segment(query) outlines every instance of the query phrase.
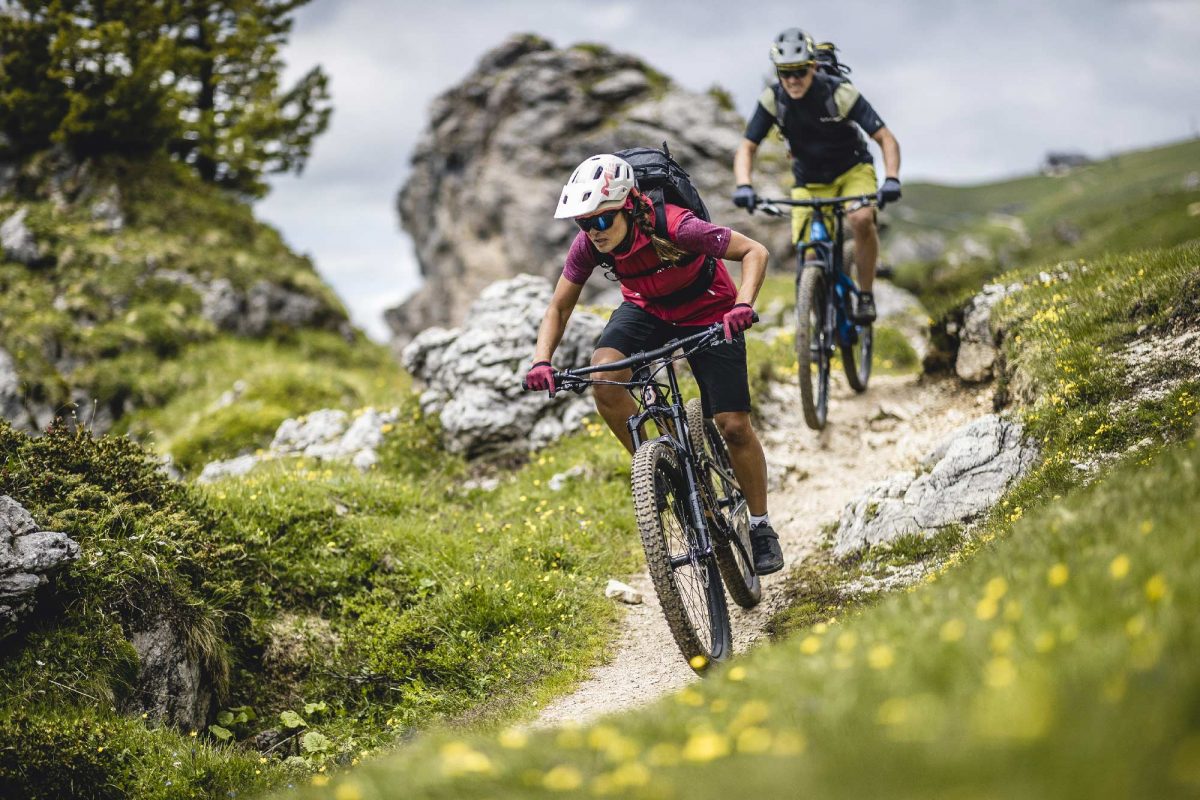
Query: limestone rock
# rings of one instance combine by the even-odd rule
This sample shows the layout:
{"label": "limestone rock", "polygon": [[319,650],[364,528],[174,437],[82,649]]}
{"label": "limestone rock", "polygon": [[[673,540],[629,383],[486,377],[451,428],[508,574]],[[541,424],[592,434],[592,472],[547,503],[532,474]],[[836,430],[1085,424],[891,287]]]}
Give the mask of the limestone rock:
{"label": "limestone rock", "polygon": [[[464,322],[466,308],[487,285],[523,272],[555,278],[577,229],[571,223],[551,218],[562,185],[576,165],[589,155],[637,146],[660,146],[664,142],[698,187],[715,221],[732,225],[790,261],[789,225],[735,209],[730,199],[733,186],[732,157],[741,138],[745,121],[713,96],[686,91],[638,59],[589,45],[560,49],[533,35],[515,36],[484,56],[475,71],[432,103],[429,124],[414,152],[412,172],[397,198],[401,223],[413,238],[425,286],[403,304],[385,313],[399,349],[426,327],[454,327]],[[760,158],[755,183],[765,192],[790,178],[784,158]],[[609,283],[596,273],[585,289],[584,302],[591,302]]]}
{"label": "limestone rock", "polygon": [[377,449],[383,440],[384,434],[399,418],[399,409],[380,411],[366,407],[352,417],[341,409],[323,409],[299,418],[285,420],[279,427],[268,450],[260,455],[244,455],[207,464],[197,479],[201,483],[208,483],[226,477],[235,477],[247,474],[262,461],[286,457],[299,456],[324,460],[348,460],[363,472],[374,466],[378,460]]}
{"label": "limestone rock", "polygon": [[64,533],[41,531],[29,513],[9,496],[0,496],[0,640],[14,632],[19,621],[33,610],[37,590],[48,581],[52,574],[79,557],[79,545]]}
{"label": "limestone rock", "polygon": [[125,220],[121,205],[120,189],[115,184],[111,184],[103,191],[98,199],[93,202],[90,208],[90,213],[93,220],[100,224],[107,233],[116,233],[124,228]]}
{"label": "limestone rock", "polygon": [[1038,456],[1036,446],[1023,440],[1021,424],[993,415],[986,415],[958,430],[924,458],[921,473],[905,472],[896,474],[874,485],[844,508],[835,538],[835,554],[840,557],[866,547],[888,542],[907,534],[932,532],[948,525],[965,523],[977,519],[993,505],[1010,485],[1026,473]]}
{"label": "limestone rock", "polygon": [[330,309],[318,298],[262,280],[258,281],[245,292],[239,291],[229,279],[222,278],[206,281],[183,271],[164,269],[154,273],[157,279],[191,288],[201,297],[201,315],[220,330],[253,337],[262,336],[275,326],[293,329],[316,327],[346,329],[347,323],[341,311]]}
{"label": "limestone rock", "polygon": [[966,306],[958,351],[955,363],[955,370],[960,379],[973,383],[983,382],[992,378],[994,365],[999,353],[997,336],[992,327],[992,310],[999,301],[1020,288],[1019,284],[1009,285],[989,284]]}
{"label": "limestone rock", "polygon": [[157,617],[130,635],[130,643],[138,654],[139,666],[133,693],[127,704],[129,710],[144,712],[152,718],[169,724],[181,730],[195,731],[204,729],[214,708],[215,696],[213,678],[205,668],[200,657],[188,643],[188,638],[175,622],[165,617]]}
{"label": "limestone rock", "polygon": [[45,251],[25,222],[29,209],[22,207],[7,218],[0,226],[0,246],[6,258],[28,266],[36,265],[44,259]]}
{"label": "limestone rock", "polygon": [[[553,292],[548,279],[530,275],[522,275],[490,285],[471,306],[461,329],[433,328],[417,336],[402,352],[403,365],[429,388],[421,397],[424,412],[440,414],[446,449],[472,457],[487,454],[520,452],[545,445],[580,426],[583,417],[592,411],[592,401],[586,397],[562,392],[552,399],[540,392],[524,392],[520,385],[528,368],[540,321]],[[605,322],[600,316],[577,310],[570,320],[553,362],[558,369],[586,365]]]}

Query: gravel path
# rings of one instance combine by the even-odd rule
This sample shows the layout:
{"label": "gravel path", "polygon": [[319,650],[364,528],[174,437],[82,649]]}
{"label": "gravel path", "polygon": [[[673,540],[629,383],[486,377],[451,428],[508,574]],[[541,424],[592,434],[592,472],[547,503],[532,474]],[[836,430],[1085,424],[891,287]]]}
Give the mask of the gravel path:
{"label": "gravel path", "polygon": [[[768,424],[759,431],[767,456],[770,479],[770,513],[789,565],[798,564],[821,543],[823,525],[836,521],[843,507],[869,484],[902,469],[910,468],[949,432],[990,410],[990,390],[968,390],[954,380],[932,380],[927,378],[874,376],[866,394],[854,395],[839,374],[835,375],[826,430],[818,434],[803,424],[796,387],[778,386],[763,407]],[[588,722],[600,716],[641,706],[698,679],[683,660],[666,625],[647,573],[627,581],[644,594],[645,603],[629,607],[612,659],[596,668],[575,691],[549,704],[532,724],[539,727]],[[729,602],[736,652],[746,652],[763,634],[765,624],[786,601],[780,589],[786,569],[764,579],[764,599],[755,609],[744,610]]]}

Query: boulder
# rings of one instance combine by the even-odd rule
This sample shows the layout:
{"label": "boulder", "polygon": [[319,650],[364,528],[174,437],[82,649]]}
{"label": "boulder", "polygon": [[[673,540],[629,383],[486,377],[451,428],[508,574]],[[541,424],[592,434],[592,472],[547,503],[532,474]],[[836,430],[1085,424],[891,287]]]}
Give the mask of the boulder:
{"label": "boulder", "polygon": [[16,631],[18,623],[34,609],[38,589],[49,581],[51,575],[79,557],[79,545],[64,533],[41,531],[29,513],[9,496],[0,496],[0,641]]}
{"label": "boulder", "polygon": [[[518,453],[543,446],[580,426],[584,417],[593,410],[590,398],[564,392],[551,399],[543,392],[524,392],[520,384],[529,366],[539,325],[553,292],[549,279],[531,275],[522,275],[490,285],[470,307],[463,328],[448,330],[435,327],[420,334],[402,351],[404,366],[428,387],[421,399],[423,411],[440,416],[446,449],[472,457],[487,454]],[[579,309],[572,316],[553,360],[558,369],[588,365],[596,342],[606,322],[599,316]]]}
{"label": "boulder", "polygon": [[962,328],[959,333],[959,346],[955,362],[955,371],[961,380],[971,383],[977,383],[989,380],[993,377],[993,368],[999,353],[998,337],[992,326],[992,310],[999,301],[1020,288],[1019,284],[1008,285],[988,284],[965,308]]}
{"label": "boulder", "polygon": [[[523,273],[556,278],[577,228],[552,217],[562,185],[578,163],[592,154],[667,142],[674,157],[693,178],[715,221],[732,225],[790,261],[789,225],[734,209],[730,197],[733,186],[732,158],[743,133],[744,120],[712,94],[686,91],[637,58],[590,45],[559,49],[537,36],[525,35],[513,37],[484,56],[474,72],[433,102],[428,125],[414,152],[411,174],[397,198],[401,224],[412,237],[425,285],[402,305],[385,313],[398,350],[426,327],[454,327],[464,322],[467,308],[487,285]],[[781,145],[768,140],[756,167],[756,181],[763,192],[791,180]],[[609,283],[597,273],[585,289],[584,302],[591,302]]]}
{"label": "boulder", "polygon": [[890,542],[903,535],[918,533],[928,535],[945,526],[968,523],[979,518],[997,502],[1010,485],[1026,473],[1038,456],[1036,446],[1024,440],[1021,424],[992,414],[980,418],[959,429],[923,459],[920,471],[898,473],[874,485],[844,508],[835,537],[834,554],[842,557],[869,546]]}
{"label": "boulder", "polygon": [[203,730],[214,710],[215,698],[214,680],[203,663],[201,655],[189,643],[189,638],[176,621],[162,615],[152,619],[130,634],[129,639],[139,658],[138,673],[133,692],[126,704],[128,710],[145,713],[150,717],[182,730],[193,731]]}

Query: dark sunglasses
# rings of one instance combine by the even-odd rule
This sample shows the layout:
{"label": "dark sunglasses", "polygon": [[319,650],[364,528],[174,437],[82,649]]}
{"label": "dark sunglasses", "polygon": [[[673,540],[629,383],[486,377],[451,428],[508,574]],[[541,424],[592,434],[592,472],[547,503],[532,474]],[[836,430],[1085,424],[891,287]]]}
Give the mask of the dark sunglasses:
{"label": "dark sunglasses", "polygon": [[807,66],[791,69],[782,69],[778,70],[778,76],[782,79],[801,79],[807,76],[810,68]]}
{"label": "dark sunglasses", "polygon": [[574,218],[574,220],[581,230],[586,232],[595,229],[601,231],[608,230],[613,224],[617,215],[621,212],[621,209],[615,209],[608,212],[588,217]]}

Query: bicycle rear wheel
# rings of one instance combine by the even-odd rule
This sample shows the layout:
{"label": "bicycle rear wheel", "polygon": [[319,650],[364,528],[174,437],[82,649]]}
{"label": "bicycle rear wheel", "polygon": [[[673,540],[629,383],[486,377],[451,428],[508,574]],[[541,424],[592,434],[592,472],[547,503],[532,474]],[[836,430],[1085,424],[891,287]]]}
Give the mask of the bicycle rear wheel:
{"label": "bicycle rear wheel", "polygon": [[651,577],[669,628],[681,652],[695,671],[702,674],[712,663],[726,660],[732,651],[729,615],[714,557],[701,558],[688,507],[687,481],[674,449],[659,440],[643,443],[634,455],[631,480],[636,518]]}
{"label": "bicycle rear wheel", "polygon": [[716,559],[726,589],[733,600],[744,609],[754,607],[761,599],[761,581],[753,569],[753,553],[749,535],[749,513],[745,498],[737,482],[724,476],[734,476],[727,446],[713,420],[704,418],[701,399],[691,399],[686,406],[687,422],[693,450],[709,466],[701,471],[701,479],[708,482],[728,535],[713,535]]}
{"label": "bicycle rear wheel", "polygon": [[807,426],[815,430],[823,430],[827,419],[830,361],[826,338],[826,320],[828,313],[825,276],[821,265],[809,265],[803,269],[797,285],[796,308],[796,332],[795,343],[798,361],[798,374],[802,409]]}

